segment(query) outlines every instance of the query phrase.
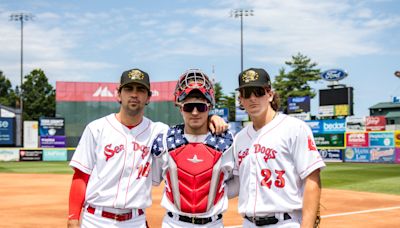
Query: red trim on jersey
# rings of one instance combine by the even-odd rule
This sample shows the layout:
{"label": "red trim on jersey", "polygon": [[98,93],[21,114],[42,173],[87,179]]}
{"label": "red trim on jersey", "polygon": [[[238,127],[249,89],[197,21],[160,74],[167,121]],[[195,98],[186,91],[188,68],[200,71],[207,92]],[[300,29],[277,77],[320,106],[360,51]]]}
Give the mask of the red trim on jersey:
{"label": "red trim on jersey", "polygon": [[[120,184],[122,177],[122,176],[125,166],[126,157],[128,148],[127,147],[127,143],[128,145],[127,139],[125,134],[120,132],[111,122],[107,117],[106,119],[107,121],[114,130],[121,134],[125,139],[125,143],[124,147],[125,149],[124,158],[124,162],[122,167],[120,176],[118,181],[118,185],[116,195],[113,204],[115,208],[116,206],[116,201],[118,197],[119,190]],[[114,118],[116,118],[115,115]]]}
{"label": "red trim on jersey", "polygon": [[300,175],[301,175],[307,171],[311,168],[316,164],[324,160],[321,159],[319,160],[318,160],[312,164],[308,166],[305,170],[300,173]]}
{"label": "red trim on jersey", "polygon": [[88,181],[90,177],[91,176],[87,174],[76,168],[73,176],[71,185],[70,189],[69,202],[69,214],[68,219],[71,220],[80,220],[81,210],[85,199],[85,195]]}
{"label": "red trim on jersey", "polygon": [[[80,161],[74,160],[70,160],[73,162],[77,163],[83,167],[91,171],[93,170],[88,167],[79,162]],[[90,174],[89,173],[89,175],[90,175]]]}

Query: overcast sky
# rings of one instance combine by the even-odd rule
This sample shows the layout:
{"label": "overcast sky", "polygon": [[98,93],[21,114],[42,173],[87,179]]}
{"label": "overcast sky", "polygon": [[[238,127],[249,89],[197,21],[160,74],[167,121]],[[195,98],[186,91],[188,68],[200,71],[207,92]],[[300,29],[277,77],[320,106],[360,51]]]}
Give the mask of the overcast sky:
{"label": "overcast sky", "polygon": [[[193,0],[143,1],[108,1],[70,0],[66,1],[36,0],[1,0],[0,5],[0,69],[12,82],[14,86],[20,83],[20,23],[9,19],[10,14],[19,12],[30,13],[34,16],[33,20],[24,23],[24,74],[36,68],[43,69],[52,84],[61,81],[118,82],[121,73],[125,70],[138,67],[149,73],[152,81],[176,80],[183,71],[190,68],[200,68],[221,83],[225,93],[233,92],[237,85],[237,76],[240,71],[240,18],[230,17],[230,10],[240,8],[254,10],[254,16],[244,17],[244,68],[255,67],[266,68],[273,80],[283,66],[287,71],[292,70],[283,63],[300,52],[318,63],[317,67],[323,70],[338,68],[346,70],[349,76],[340,82],[354,88],[354,107],[356,116],[369,115],[369,107],[380,102],[390,102],[392,96],[400,96],[400,78],[394,77],[394,72],[400,69],[400,2],[396,0],[366,0],[362,1],[346,0],[262,0],[244,1],[222,0],[197,1]],[[312,100],[311,113],[315,115],[318,111],[318,96]],[[322,80],[312,85],[315,90],[327,87],[327,82]]]}

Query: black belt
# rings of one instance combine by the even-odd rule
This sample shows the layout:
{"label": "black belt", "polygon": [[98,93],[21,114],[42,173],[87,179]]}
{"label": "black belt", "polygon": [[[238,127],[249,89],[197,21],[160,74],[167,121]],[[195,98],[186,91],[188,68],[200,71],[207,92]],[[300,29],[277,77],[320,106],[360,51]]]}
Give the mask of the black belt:
{"label": "black belt", "polygon": [[[204,218],[192,217],[185,216],[181,215],[177,215],[179,220],[180,221],[181,221],[194,224],[205,224],[209,223],[213,221],[211,217]],[[173,213],[171,212],[167,212],[168,216],[172,218],[174,217]],[[221,219],[222,218],[222,214],[218,214],[217,217],[218,218],[214,221]]]}
{"label": "black belt", "polygon": [[[251,217],[245,216],[246,219],[253,223],[257,226],[271,225],[274,224],[278,223],[279,221],[275,216],[265,217]],[[288,213],[284,213],[284,220],[292,219],[291,218],[291,217]]]}

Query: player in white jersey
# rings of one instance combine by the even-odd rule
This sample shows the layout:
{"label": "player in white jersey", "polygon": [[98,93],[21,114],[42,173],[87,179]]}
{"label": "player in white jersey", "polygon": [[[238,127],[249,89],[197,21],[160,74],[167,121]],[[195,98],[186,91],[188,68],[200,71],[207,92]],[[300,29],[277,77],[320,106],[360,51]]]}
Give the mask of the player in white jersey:
{"label": "player in white jersey", "polygon": [[178,125],[170,128],[166,134],[160,134],[154,142],[150,152],[156,156],[153,165],[153,185],[159,185],[164,179],[165,189],[161,204],[167,211],[162,224],[162,228],[213,227],[223,227],[222,214],[227,209],[228,203],[225,181],[231,177],[234,163],[231,147],[233,139],[232,134],[228,132],[218,135],[213,134],[207,130],[207,112],[214,104],[214,93],[212,84],[204,73],[198,70],[188,70],[179,79],[175,93],[176,102],[179,107],[184,120],[184,125]]}
{"label": "player in white jersey", "polygon": [[118,100],[121,105],[119,112],[98,119],[88,124],[83,133],[70,164],[75,170],[70,192],[68,228],[79,227],[82,207],[84,208],[80,227],[146,227],[145,211],[151,204],[151,173],[152,157],[150,153],[150,147],[157,135],[168,129],[168,125],[158,122],[153,122],[144,116],[145,105],[149,103],[151,95],[149,77],[147,73],[137,69],[124,71],[121,77],[118,93]]}
{"label": "player in white jersey", "polygon": [[235,165],[234,174],[234,181],[228,185],[234,189],[235,185],[239,190],[239,202],[238,211],[244,218],[243,227],[313,227],[317,219],[321,191],[320,182],[320,171],[325,165],[316,147],[311,130],[303,121],[277,112],[279,108],[279,97],[271,88],[271,83],[268,73],[263,69],[251,68],[240,73],[239,80],[240,102],[250,116],[252,123],[243,128],[235,137],[234,150]]}

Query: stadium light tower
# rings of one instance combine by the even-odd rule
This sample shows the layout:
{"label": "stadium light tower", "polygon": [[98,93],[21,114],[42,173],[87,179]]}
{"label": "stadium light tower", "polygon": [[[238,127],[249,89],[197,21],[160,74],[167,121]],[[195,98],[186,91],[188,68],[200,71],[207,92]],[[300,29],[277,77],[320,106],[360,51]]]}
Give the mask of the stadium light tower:
{"label": "stadium light tower", "polygon": [[32,14],[22,13],[14,13],[10,15],[10,21],[20,21],[21,27],[21,57],[20,55],[21,59],[20,80],[20,103],[21,115],[22,117],[23,107],[22,91],[23,77],[23,27],[24,21],[28,21],[33,19],[33,15]]}
{"label": "stadium light tower", "polygon": [[231,17],[237,18],[240,17],[241,25],[241,73],[243,70],[243,17],[248,16],[254,16],[254,12],[253,9],[236,9],[231,11]]}

